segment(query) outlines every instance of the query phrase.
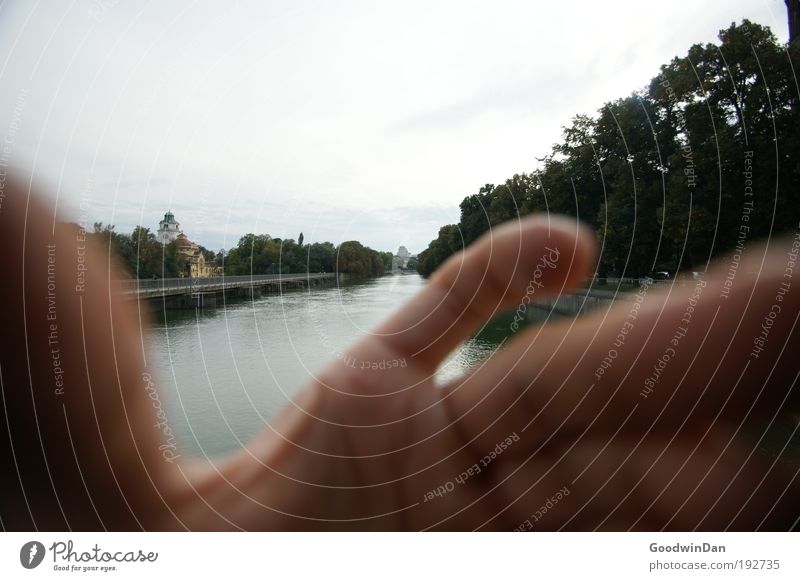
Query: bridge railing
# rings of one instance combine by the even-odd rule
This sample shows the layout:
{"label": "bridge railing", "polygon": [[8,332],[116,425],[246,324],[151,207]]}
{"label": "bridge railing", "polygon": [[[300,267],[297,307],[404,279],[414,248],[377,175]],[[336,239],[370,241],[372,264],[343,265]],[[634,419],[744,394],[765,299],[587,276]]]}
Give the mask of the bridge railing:
{"label": "bridge railing", "polygon": [[293,273],[289,274],[247,275],[210,277],[201,278],[193,277],[168,278],[152,279],[125,279],[117,281],[118,287],[121,292],[132,292],[170,290],[179,290],[184,289],[188,292],[195,288],[213,286],[242,286],[264,282],[288,280],[328,278],[335,275],[335,273]]}

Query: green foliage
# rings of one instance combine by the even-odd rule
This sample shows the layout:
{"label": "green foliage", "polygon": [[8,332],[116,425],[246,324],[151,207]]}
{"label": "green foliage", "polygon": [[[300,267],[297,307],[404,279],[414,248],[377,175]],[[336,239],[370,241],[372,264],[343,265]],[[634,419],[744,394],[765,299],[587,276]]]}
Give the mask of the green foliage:
{"label": "green foliage", "polygon": [[[418,262],[418,272],[424,276],[428,276],[448,257],[464,247],[462,232],[458,225],[445,225],[439,231],[439,236],[430,244],[428,248],[420,253],[417,258]],[[478,228],[475,228],[475,232],[479,234]]]}
{"label": "green foliage", "polygon": [[[200,246],[200,250],[207,261],[223,267],[226,275],[232,275],[340,272],[361,276],[376,276],[391,268],[392,253],[380,253],[356,242],[345,242],[338,249],[330,241],[303,245],[291,239],[282,239],[249,233],[241,237],[237,245],[228,251],[222,250],[216,253]],[[185,276],[187,272],[187,257],[181,253],[177,241],[162,245],[147,227],[136,226],[130,235],[116,233],[114,226],[96,223],[90,236],[94,237],[117,258],[128,276],[143,278],[157,278]]]}
{"label": "green foliage", "polygon": [[301,245],[290,239],[274,239],[264,235],[246,234],[241,238],[236,246],[229,251],[225,258],[225,274],[230,275],[267,274],[308,272],[312,273],[325,272],[340,272],[363,276],[374,276],[384,273],[384,260],[382,254],[366,247],[357,242],[344,242],[338,248],[329,242]]}
{"label": "green foliage", "polygon": [[334,272],[334,258],[336,251],[335,246],[329,242],[315,243],[307,245],[306,261],[307,269],[304,270],[312,273],[317,272]]}
{"label": "green foliage", "polygon": [[[780,45],[768,28],[746,20],[719,32],[720,45],[694,45],[686,56],[667,63],[645,89],[603,106],[595,116],[578,115],[563,132],[563,138],[540,162],[536,172],[516,175],[497,186],[488,184],[462,201],[460,223],[442,227],[437,238],[419,256],[418,271],[427,277],[450,256],[499,223],[535,212],[553,212],[576,216],[596,227],[603,250],[597,270],[604,275],[608,270],[632,277],[663,269],[672,272],[693,267],[702,269],[711,257],[735,248],[743,231],[749,240],[797,227],[800,216],[800,121],[794,70],[800,62],[798,49]],[[744,217],[750,202],[753,210]]]}
{"label": "green foliage", "polygon": [[362,245],[356,241],[348,241],[342,243],[338,248],[336,254],[336,271],[348,273],[358,276],[373,276],[378,275],[384,272],[384,264],[382,256],[377,252]]}
{"label": "green foliage", "polygon": [[87,236],[92,237],[97,240],[100,246],[108,251],[111,255],[116,257],[125,274],[131,276],[136,270],[135,257],[129,236],[117,233],[113,225],[105,225],[101,222],[96,222],[93,226],[93,232],[86,232]]}
{"label": "green foliage", "polygon": [[385,270],[392,270],[394,257],[391,252],[378,252],[382,260],[383,264]]}
{"label": "green foliage", "polygon": [[158,242],[155,236],[148,228],[140,226],[135,227],[130,235],[117,233],[114,226],[95,222],[93,231],[87,235],[93,237],[117,259],[123,270],[129,276],[137,276],[141,278],[151,278],[176,277],[186,272],[186,257],[180,253],[176,241],[165,246]]}

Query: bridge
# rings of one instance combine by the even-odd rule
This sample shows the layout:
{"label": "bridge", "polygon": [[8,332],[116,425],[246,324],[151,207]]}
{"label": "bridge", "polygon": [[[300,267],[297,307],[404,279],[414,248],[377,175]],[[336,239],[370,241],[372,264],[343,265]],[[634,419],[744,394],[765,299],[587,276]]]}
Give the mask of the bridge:
{"label": "bridge", "polygon": [[341,280],[342,275],[335,273],[293,273],[282,274],[230,276],[199,278],[192,277],[151,279],[130,279],[118,281],[118,288],[121,295],[131,300],[148,301],[160,300],[166,308],[190,308],[215,306],[218,299],[233,298],[257,298],[266,293],[282,292],[287,289],[304,288]]}

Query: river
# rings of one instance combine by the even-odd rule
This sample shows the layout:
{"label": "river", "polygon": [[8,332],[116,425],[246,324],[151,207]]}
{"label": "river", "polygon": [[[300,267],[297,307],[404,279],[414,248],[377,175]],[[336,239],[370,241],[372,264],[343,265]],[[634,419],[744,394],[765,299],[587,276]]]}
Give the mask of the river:
{"label": "river", "polygon": [[[264,426],[313,375],[351,343],[374,327],[394,310],[405,305],[425,283],[419,275],[409,274],[385,276],[339,287],[315,288],[265,296],[255,300],[242,300],[212,309],[193,311],[170,310],[150,327],[147,338],[149,347],[147,366],[158,386],[169,425],[183,454],[190,456],[212,456],[232,451]],[[479,335],[465,342],[442,366],[437,377],[441,382],[456,377],[494,351],[509,334],[510,317],[502,317],[486,326]]]}

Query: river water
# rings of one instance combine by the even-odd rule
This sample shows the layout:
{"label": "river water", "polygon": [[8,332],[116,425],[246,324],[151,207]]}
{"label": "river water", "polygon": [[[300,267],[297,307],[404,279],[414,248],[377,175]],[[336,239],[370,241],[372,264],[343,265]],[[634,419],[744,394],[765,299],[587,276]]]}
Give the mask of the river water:
{"label": "river water", "polygon": [[[160,401],[181,456],[214,456],[232,451],[262,428],[313,375],[351,343],[374,327],[396,309],[403,307],[425,283],[419,275],[388,275],[340,287],[318,288],[268,295],[256,300],[240,300],[208,310],[169,310],[147,330],[149,345],[147,367],[159,389]],[[509,336],[513,314],[506,314],[488,323],[479,334],[463,343],[440,368],[437,378],[443,382],[458,376],[498,349]],[[796,434],[797,418],[785,417],[767,434],[748,434],[760,452],[773,457],[779,454],[800,468],[800,438]],[[557,316],[535,308],[528,310],[529,319],[535,324]]]}
{"label": "river water", "polygon": [[[394,310],[405,305],[425,283],[419,275],[410,274],[386,276],[344,286],[294,291],[265,296],[255,300],[243,300],[201,311],[168,311],[148,331],[149,352],[147,366],[158,386],[170,427],[183,454],[194,456],[212,456],[232,451],[263,427],[314,374],[356,339],[373,328]],[[486,326],[479,335],[467,341],[443,365],[438,374],[441,381],[456,377],[494,351],[509,334],[511,317],[502,317]]]}

